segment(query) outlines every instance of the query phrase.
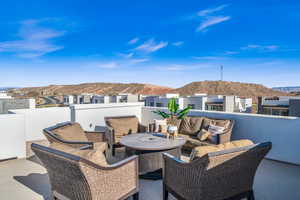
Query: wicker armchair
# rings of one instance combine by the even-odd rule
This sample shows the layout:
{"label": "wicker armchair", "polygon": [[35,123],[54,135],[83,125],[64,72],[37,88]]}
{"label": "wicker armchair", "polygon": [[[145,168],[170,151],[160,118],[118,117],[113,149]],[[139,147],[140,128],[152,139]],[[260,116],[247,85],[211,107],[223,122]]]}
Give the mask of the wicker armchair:
{"label": "wicker armchair", "polygon": [[140,124],[138,118],[135,116],[118,116],[116,117],[105,117],[106,130],[106,134],[105,135],[107,139],[109,149],[110,149],[112,155],[114,156],[115,154],[115,148],[120,147],[122,146],[119,142],[121,137],[126,135],[131,134],[146,132],[148,131],[148,127],[144,126],[145,125]]}
{"label": "wicker armchair", "polygon": [[269,142],[242,147],[229,149],[221,151],[213,152],[204,155],[189,162],[185,162],[177,159],[169,154],[164,154],[164,162],[163,195],[163,199],[167,200],[169,192],[174,195],[177,199],[188,200],[218,200],[241,199],[246,197],[249,200],[254,200],[253,185],[254,178],[257,168],[262,160],[271,148],[272,144]]}
{"label": "wicker armchair", "polygon": [[32,144],[31,147],[34,152],[47,170],[51,184],[51,188],[54,199],[91,200],[99,200],[101,199],[114,200],[126,199],[132,195],[134,200],[138,200],[139,181],[138,180],[138,161],[137,156],[133,156],[112,165],[101,165],[92,161],[76,155],[36,144]]}
{"label": "wicker armchair", "polygon": [[104,141],[105,143],[105,133],[101,132],[91,131],[84,131],[80,125],[79,123],[71,122],[64,122],[58,124],[54,126],[43,129],[43,132],[45,136],[50,143],[61,143],[70,146],[74,148],[78,148],[86,146],[101,146]]}

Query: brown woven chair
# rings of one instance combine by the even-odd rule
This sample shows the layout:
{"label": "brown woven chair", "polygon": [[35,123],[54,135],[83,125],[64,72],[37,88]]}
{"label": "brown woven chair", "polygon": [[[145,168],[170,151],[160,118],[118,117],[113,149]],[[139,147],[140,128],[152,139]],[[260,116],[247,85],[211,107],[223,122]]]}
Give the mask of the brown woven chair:
{"label": "brown woven chair", "polygon": [[169,192],[175,196],[178,200],[226,200],[247,198],[249,200],[254,200],[253,185],[254,178],[257,168],[262,160],[271,148],[272,144],[269,142],[237,148],[235,148],[209,153],[204,155],[189,162],[185,162],[177,159],[169,154],[164,154],[164,160],[163,199],[167,200]]}
{"label": "brown woven chair", "polygon": [[51,185],[51,189],[54,197],[54,199],[87,200],[115,200],[126,199],[132,195],[134,200],[138,200],[139,181],[138,180],[138,160],[137,156],[132,156],[115,164],[103,166],[99,164],[82,157],[55,149],[36,144],[32,144],[31,147],[35,154],[40,160],[47,170]]}
{"label": "brown woven chair", "polygon": [[131,134],[146,132],[149,131],[147,127],[139,123],[139,119],[135,116],[119,116],[115,117],[105,117],[105,121],[107,129],[106,133],[106,137],[108,142],[108,145],[112,155],[114,156],[115,154],[115,148],[120,147],[122,147],[119,142],[121,137],[126,135]]}
{"label": "brown woven chair", "polygon": [[64,122],[58,124],[54,126],[43,129],[43,132],[45,136],[50,143],[61,143],[70,146],[74,148],[78,148],[86,146],[93,146],[91,147],[101,146],[104,141],[105,143],[105,133],[101,132],[91,131],[84,131],[80,125],[79,123],[71,122]]}

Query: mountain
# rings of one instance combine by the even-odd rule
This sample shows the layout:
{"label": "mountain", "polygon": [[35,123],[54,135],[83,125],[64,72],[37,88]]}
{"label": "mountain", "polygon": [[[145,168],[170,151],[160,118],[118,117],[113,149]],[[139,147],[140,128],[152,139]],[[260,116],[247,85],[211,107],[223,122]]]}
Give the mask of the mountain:
{"label": "mountain", "polygon": [[161,95],[169,92],[173,90],[172,88],[147,84],[131,83],[127,84],[121,83],[82,83],[84,84],[70,85],[51,85],[43,87],[33,87],[23,88],[19,89],[19,92],[25,94],[31,93],[34,96],[42,95],[46,96],[56,95],[79,94],[86,93],[99,94],[112,95],[121,93],[144,94],[154,94]]}
{"label": "mountain", "polygon": [[278,91],[291,93],[292,92],[300,92],[300,86],[290,86],[286,87],[274,87],[271,89]]}
{"label": "mountain", "polygon": [[252,97],[255,102],[258,96],[285,96],[289,95],[288,93],[276,91],[259,84],[245,83],[236,82],[218,81],[203,81],[199,82],[193,82],[175,90],[173,91],[179,93],[181,94],[179,95],[192,95],[196,93],[205,93],[209,95],[236,95],[242,97]]}
{"label": "mountain", "polygon": [[209,95],[235,95],[243,97],[252,97],[255,103],[258,96],[285,96],[290,95],[287,93],[273,90],[262,85],[257,84],[243,83],[237,82],[215,81],[202,81],[200,82],[193,82],[184,86],[180,88],[174,89],[167,87],[160,86],[147,84],[131,83],[127,84],[121,83],[86,83],[74,85],[51,85],[43,87],[36,87],[22,88],[15,90],[15,92],[27,97],[48,96],[75,94],[90,93],[95,94],[99,94],[112,95],[122,93],[142,94],[149,95],[162,95],[166,93],[179,93],[182,95],[193,95],[196,93],[205,93]]}
{"label": "mountain", "polygon": [[6,91],[18,88],[19,87],[0,87],[0,91]]}

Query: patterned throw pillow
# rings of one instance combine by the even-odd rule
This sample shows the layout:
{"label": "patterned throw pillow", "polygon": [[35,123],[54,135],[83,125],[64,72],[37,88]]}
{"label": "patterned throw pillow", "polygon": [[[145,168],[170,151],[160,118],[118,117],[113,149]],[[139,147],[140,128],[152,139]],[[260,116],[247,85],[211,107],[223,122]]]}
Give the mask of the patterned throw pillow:
{"label": "patterned throw pillow", "polygon": [[212,135],[217,135],[221,134],[225,131],[225,127],[213,125],[214,124],[210,124],[208,130]]}

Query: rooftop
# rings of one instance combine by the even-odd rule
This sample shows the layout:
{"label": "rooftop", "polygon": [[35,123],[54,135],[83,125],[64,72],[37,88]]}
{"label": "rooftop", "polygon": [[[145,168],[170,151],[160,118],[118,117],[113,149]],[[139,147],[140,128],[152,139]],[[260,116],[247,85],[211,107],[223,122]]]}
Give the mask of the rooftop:
{"label": "rooftop", "polygon": [[[17,160],[6,161],[0,163],[0,190],[1,198],[6,199],[20,199],[49,200],[51,199],[50,186],[48,176],[46,170],[35,160],[19,159]],[[300,189],[299,191],[300,183],[300,166],[293,165],[269,160],[264,160],[261,164],[257,172],[255,179],[254,188],[255,196],[257,200],[296,199],[300,199]],[[140,179],[140,200],[157,200],[162,199],[162,181],[153,181]],[[176,199],[172,197],[171,200]]]}
{"label": "rooftop", "polygon": [[[139,118],[142,124],[147,124],[157,117],[152,111],[159,108],[149,107],[144,107],[142,103],[116,103],[114,104],[95,104],[77,105],[70,107],[12,110],[11,112],[16,114],[0,115],[1,126],[0,127],[0,133],[10,133],[8,134],[3,134],[0,143],[0,160],[15,157],[19,158],[6,161],[0,161],[0,194],[2,199],[51,199],[49,180],[45,169],[36,160],[28,157],[32,156],[25,146],[33,142],[46,140],[42,133],[42,129],[65,121],[75,121],[80,123],[85,130],[99,130],[104,124],[104,116],[136,115]],[[300,199],[300,190],[298,189],[300,185],[300,158],[297,150],[299,146],[300,137],[299,132],[300,122],[300,118],[296,117],[274,116],[239,113],[214,112],[208,111],[192,110],[190,114],[196,116],[205,116],[215,118],[234,119],[236,123],[233,131],[232,140],[243,139],[247,138],[255,142],[255,143],[269,141],[273,142],[273,147],[259,167],[255,179],[254,189],[256,199],[260,200],[289,199]],[[161,181],[140,180],[140,199],[145,200],[150,200],[162,199],[162,186]],[[182,158],[186,159],[188,155],[186,155]]]}

